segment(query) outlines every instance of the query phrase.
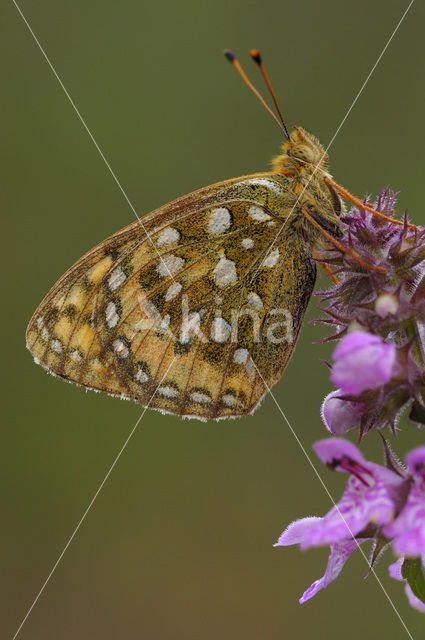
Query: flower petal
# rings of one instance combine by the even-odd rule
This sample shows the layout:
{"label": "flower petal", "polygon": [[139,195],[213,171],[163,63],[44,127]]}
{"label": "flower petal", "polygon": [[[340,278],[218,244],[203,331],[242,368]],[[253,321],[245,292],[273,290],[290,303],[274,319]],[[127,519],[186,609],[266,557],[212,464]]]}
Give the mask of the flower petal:
{"label": "flower petal", "polygon": [[366,389],[373,389],[387,383],[393,376],[397,368],[397,352],[394,344],[386,344],[380,336],[369,334],[365,332],[358,331],[347,334],[341,341],[335,350],[333,356],[335,362],[332,368],[330,379],[346,394],[357,395]]}
{"label": "flower petal", "polygon": [[301,543],[310,529],[311,529],[314,524],[322,519],[318,517],[306,517],[292,522],[283,532],[276,543],[272,546],[287,546]]}
{"label": "flower petal", "polygon": [[403,581],[404,579],[402,576],[401,570],[404,560],[403,556],[394,563],[388,566],[388,568],[390,577],[396,580],[398,580]]}
{"label": "flower petal", "polygon": [[345,336],[338,344],[334,351],[333,356],[334,360],[340,360],[353,353],[355,353],[359,350],[366,347],[379,345],[383,342],[381,337],[364,331],[352,331]]}
{"label": "flower petal", "polygon": [[417,557],[425,553],[425,487],[423,481],[419,481],[412,485],[405,504],[397,518],[391,523],[383,529],[384,535],[393,540],[393,549],[395,554],[399,556]]}
{"label": "flower petal", "polygon": [[359,449],[353,444],[347,440],[340,438],[328,438],[317,442],[313,445],[313,449],[324,464],[332,466],[335,466],[335,462],[340,460],[345,457],[350,459],[360,464],[364,464],[365,461]]}
{"label": "flower petal", "polygon": [[322,577],[314,582],[303,594],[299,601],[302,604],[314,596],[320,590],[326,587],[331,582],[337,578],[351,553],[361,544],[366,540],[362,539],[357,541],[351,540],[343,543],[331,545],[330,552],[325,573]]}
{"label": "flower petal", "polygon": [[412,475],[418,475],[423,479],[425,475],[425,446],[421,446],[413,450],[406,456],[406,460],[407,466]]}
{"label": "flower petal", "polygon": [[395,510],[395,504],[390,494],[391,486],[387,487],[383,482],[376,481],[370,486],[352,475],[347,482],[345,491],[339,503],[335,506],[322,518],[310,528],[301,544],[301,549],[346,541],[357,535],[371,523],[380,526],[387,524],[392,520]]}
{"label": "flower petal", "polygon": [[337,396],[343,395],[340,390],[336,390],[327,395],[322,403],[321,412],[322,419],[328,431],[336,435],[343,435],[349,430],[359,424],[364,408],[364,404],[341,399]]}

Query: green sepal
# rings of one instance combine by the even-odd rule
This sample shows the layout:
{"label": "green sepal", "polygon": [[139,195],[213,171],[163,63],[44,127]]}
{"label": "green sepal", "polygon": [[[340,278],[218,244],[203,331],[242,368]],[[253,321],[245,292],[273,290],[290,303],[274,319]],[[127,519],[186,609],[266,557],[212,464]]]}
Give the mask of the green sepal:
{"label": "green sepal", "polygon": [[420,404],[415,400],[412,405],[409,415],[409,419],[416,423],[425,424],[425,407]]}

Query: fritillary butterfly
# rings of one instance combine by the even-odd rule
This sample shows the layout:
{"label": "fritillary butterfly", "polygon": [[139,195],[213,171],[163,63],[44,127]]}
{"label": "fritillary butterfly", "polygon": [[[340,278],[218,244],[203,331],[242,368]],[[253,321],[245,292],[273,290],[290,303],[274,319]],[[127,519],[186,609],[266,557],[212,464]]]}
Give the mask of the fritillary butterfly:
{"label": "fritillary butterfly", "polygon": [[[281,125],[287,138],[270,172],[242,176],[204,188],[163,206],[108,238],[77,261],[52,288],[33,315],[26,333],[28,347],[37,362],[55,375],[92,389],[99,390],[177,415],[207,420],[242,416],[254,412],[267,390],[281,378],[295,347],[302,320],[315,283],[316,268],[312,250],[324,235],[335,244],[340,233],[341,195],[358,201],[333,181],[328,171],[328,158],[317,139],[299,126],[289,135],[282,118]],[[249,85],[250,84],[232,53],[225,53]],[[270,85],[258,52],[251,53]]]}

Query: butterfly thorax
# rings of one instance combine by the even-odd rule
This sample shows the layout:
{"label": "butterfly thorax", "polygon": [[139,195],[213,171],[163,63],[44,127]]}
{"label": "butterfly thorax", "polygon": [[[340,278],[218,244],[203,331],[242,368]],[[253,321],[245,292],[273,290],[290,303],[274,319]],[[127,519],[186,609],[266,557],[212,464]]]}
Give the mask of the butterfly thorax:
{"label": "butterfly thorax", "polygon": [[332,178],[328,171],[329,163],[329,158],[318,139],[301,127],[295,127],[290,136],[290,140],[282,144],[282,153],[273,158],[272,165],[274,171],[288,179],[288,186],[300,206],[295,209],[293,225],[298,233],[301,232],[303,236],[313,244],[322,244],[323,236],[306,218],[302,213],[301,207],[306,208],[319,224],[334,236],[340,236],[340,217],[345,211],[343,202],[333,188],[326,183],[325,177]]}

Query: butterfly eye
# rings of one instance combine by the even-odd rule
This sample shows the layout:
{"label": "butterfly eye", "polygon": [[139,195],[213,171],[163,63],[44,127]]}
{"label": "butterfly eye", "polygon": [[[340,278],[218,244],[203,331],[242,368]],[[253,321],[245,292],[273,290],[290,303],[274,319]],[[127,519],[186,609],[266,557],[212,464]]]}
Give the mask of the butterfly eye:
{"label": "butterfly eye", "polygon": [[304,144],[297,144],[292,147],[291,151],[291,155],[302,160],[306,162],[313,163],[317,162],[320,158],[320,156],[318,157],[314,150],[308,146]]}

